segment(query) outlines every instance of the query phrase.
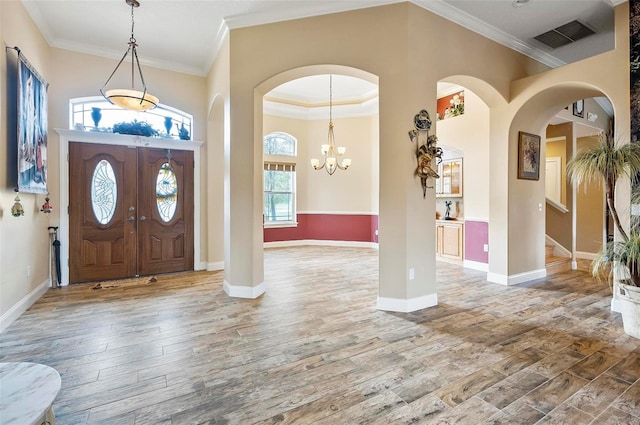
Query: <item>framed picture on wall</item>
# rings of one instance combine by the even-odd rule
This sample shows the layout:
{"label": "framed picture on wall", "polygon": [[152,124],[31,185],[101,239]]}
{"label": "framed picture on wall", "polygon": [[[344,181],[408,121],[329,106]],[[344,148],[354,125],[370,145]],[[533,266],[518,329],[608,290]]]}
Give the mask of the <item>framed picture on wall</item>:
{"label": "framed picture on wall", "polygon": [[580,118],[584,118],[584,98],[573,103],[573,115]]}
{"label": "framed picture on wall", "polygon": [[518,179],[539,180],[540,164],[540,144],[541,140],[540,136],[524,132],[519,132],[518,149]]}

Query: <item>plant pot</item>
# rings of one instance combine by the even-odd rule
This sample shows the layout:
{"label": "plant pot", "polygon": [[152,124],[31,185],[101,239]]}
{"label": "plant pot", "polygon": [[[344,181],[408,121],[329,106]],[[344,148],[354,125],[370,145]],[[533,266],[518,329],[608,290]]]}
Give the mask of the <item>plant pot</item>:
{"label": "plant pot", "polygon": [[633,337],[640,339],[640,287],[631,286],[620,283],[618,285],[618,292],[620,303],[624,329],[625,333]]}

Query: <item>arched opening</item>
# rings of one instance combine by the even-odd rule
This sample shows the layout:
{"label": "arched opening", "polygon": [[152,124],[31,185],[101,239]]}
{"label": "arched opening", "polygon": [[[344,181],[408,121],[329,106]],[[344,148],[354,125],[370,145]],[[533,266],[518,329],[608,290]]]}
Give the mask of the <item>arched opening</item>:
{"label": "arched opening", "polygon": [[[566,163],[580,148],[592,144],[600,131],[607,131],[613,117],[608,115],[613,109],[604,92],[588,84],[572,82],[556,84],[533,95],[519,108],[510,124],[508,154],[509,174],[508,265],[509,275],[527,276],[523,281],[543,277],[557,271],[549,266],[549,257],[564,256],[568,258],[567,268],[576,268],[578,258],[588,258],[594,255],[601,245],[604,238],[605,219],[603,214],[604,200],[601,193],[593,188],[576,190],[566,178]],[[539,178],[524,179],[519,176],[519,139],[522,132],[541,137],[536,168]],[[547,177],[560,180],[559,202],[547,201],[547,190],[556,184],[547,181]],[[547,160],[560,162],[560,175],[556,177],[554,170],[546,171]]]}
{"label": "arched opening", "polygon": [[[446,77],[438,82],[438,91],[436,135],[440,146],[443,150],[443,160],[439,168],[440,180],[444,181],[440,189],[436,184],[436,258],[440,261],[452,262],[476,270],[488,272],[489,252],[490,172],[490,121],[491,107],[507,104],[505,100],[490,84],[475,77],[460,75]],[[455,171],[458,166],[459,188],[453,191],[445,186],[448,179],[453,178],[449,174]],[[445,216],[449,209],[449,219]]]}
{"label": "arched opening", "polygon": [[[260,139],[254,141],[263,153],[263,182],[268,181],[266,173],[283,173],[281,192],[295,200],[293,219],[282,222],[266,219],[267,209],[265,213],[263,238],[265,248],[306,245],[349,247],[376,249],[378,240],[379,154],[378,94],[377,77],[360,70],[334,65],[323,65],[291,70],[265,81],[255,90],[256,108],[261,111],[255,115],[256,127],[260,129]],[[344,157],[352,160],[352,165],[346,170],[338,170],[330,176],[325,169],[313,170],[311,159],[321,157],[321,145],[328,143],[328,126],[331,114],[336,146],[347,148]],[[288,134],[296,141],[295,155],[272,155],[264,150],[264,137],[276,133]],[[264,187],[264,203],[273,198],[273,188]],[[287,184],[292,181],[296,183],[291,188]],[[293,179],[283,178],[293,174]]]}
{"label": "arched opening", "polygon": [[225,252],[224,223],[224,202],[220,202],[224,199],[225,166],[224,153],[224,132],[225,126],[224,97],[219,94],[214,97],[209,110],[207,130],[207,142],[204,146],[207,165],[206,174],[203,178],[207,195],[206,210],[203,211],[206,227],[204,231],[207,236],[206,241],[206,269],[210,271],[224,269]]}

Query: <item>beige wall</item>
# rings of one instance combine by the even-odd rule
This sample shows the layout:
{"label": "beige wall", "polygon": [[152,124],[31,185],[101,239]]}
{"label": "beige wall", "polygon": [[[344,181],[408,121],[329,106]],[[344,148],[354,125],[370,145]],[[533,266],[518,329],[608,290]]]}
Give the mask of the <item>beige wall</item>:
{"label": "beige wall", "polygon": [[333,118],[336,145],[347,147],[345,157],[352,159],[352,166],[346,171],[338,170],[331,177],[324,170],[314,171],[309,163],[311,158],[321,159],[320,146],[327,143],[328,120],[306,120],[264,114],[263,131],[265,135],[275,131],[282,131],[290,134],[296,138],[298,142],[296,177],[297,187],[297,212],[302,213],[347,213],[378,214],[377,198],[372,195],[378,192],[378,164],[373,160],[377,159],[378,141],[372,133],[373,127],[372,123],[377,123],[377,116],[342,118]]}
{"label": "beige wall", "polygon": [[[436,101],[436,82],[446,77],[470,75],[484,82],[480,93],[472,86],[467,85],[491,104],[508,97],[511,80],[545,69],[534,61],[409,3],[392,5],[234,30],[230,32],[231,53],[230,143],[231,149],[231,194],[244,193],[236,202],[231,201],[231,240],[238,248],[231,247],[230,278],[238,285],[256,287],[262,280],[262,254],[257,236],[261,229],[261,198],[257,175],[261,171],[260,159],[255,150],[263,132],[261,104],[255,103],[254,90],[262,94],[285,81],[306,73],[324,73],[328,70],[357,73],[353,68],[365,71],[378,77],[380,100],[380,212],[380,296],[386,298],[416,298],[435,293],[434,245],[426,242],[434,240],[434,224],[428,217],[435,217],[435,200],[433,193],[423,200],[419,181],[415,177],[415,146],[408,142],[407,131],[413,128],[413,116],[423,107],[434,113]],[[440,38],[447,33],[447,49],[441,48],[441,44],[423,42]],[[408,268],[415,268],[415,281],[408,280]],[[254,165],[240,168],[241,163]],[[336,64],[322,67],[315,64]]]}
{"label": "beige wall", "polygon": [[[604,234],[604,208],[605,204],[603,187],[599,184],[592,183],[590,184],[585,184],[577,188],[576,195],[577,206],[576,207],[577,219],[576,249],[578,252],[594,254],[598,252],[602,245]],[[585,137],[577,139],[577,151],[596,144],[598,141],[597,137]]]}
{"label": "beige wall", "polygon": [[[0,108],[0,177],[0,317],[4,315],[21,300],[48,280],[48,254],[50,245],[47,229],[50,217],[38,211],[44,200],[44,196],[24,193],[20,194],[26,215],[15,219],[10,212],[16,194],[13,190],[17,182],[17,177],[9,174],[17,159],[17,148],[15,139],[7,140],[7,128],[15,126],[15,111],[8,117],[9,111],[15,108],[16,98],[8,98],[9,91],[7,85],[7,60],[11,62],[10,66],[15,68],[17,53],[12,50],[0,55],[0,90],[2,94]],[[49,83],[55,78],[51,70],[50,50],[21,3],[17,1],[2,1],[0,5],[0,35],[5,45],[10,47],[18,46],[24,55]],[[51,121],[48,140],[51,147]],[[51,87],[49,93],[49,104],[52,105]],[[53,182],[51,173],[49,175],[49,186]],[[30,267],[30,277],[27,277],[27,267]],[[14,79],[8,84],[18,84]]]}
{"label": "beige wall", "polygon": [[[544,181],[529,181],[517,179],[517,146],[518,130],[542,135],[549,119],[565,106],[578,99],[583,99],[605,95],[610,99],[616,112],[616,138],[621,141],[629,141],[629,69],[628,4],[624,2],[615,8],[616,26],[616,49],[596,56],[539,74],[514,81],[511,86],[511,101],[502,114],[507,122],[495,123],[500,127],[508,122],[508,147],[509,157],[509,177],[501,182],[497,174],[492,181],[491,189],[507,195],[508,215],[508,247],[500,246],[499,251],[490,256],[490,269],[499,270],[508,257],[508,275],[520,275],[544,268],[544,239],[545,219],[537,206],[544,205]],[[490,244],[495,248],[491,240],[504,235],[495,232],[497,226],[490,226]],[[625,185],[621,185],[619,194],[624,194]],[[491,222],[495,219],[492,208]],[[500,205],[506,200],[500,198]]]}
{"label": "beige wall", "polygon": [[228,146],[224,143],[228,138],[228,112],[230,60],[229,40],[226,36],[207,78],[207,97],[209,102],[207,106],[207,133],[204,158],[206,158],[206,183],[203,188],[206,192],[206,212],[203,216],[207,224],[206,233],[208,242],[206,254],[207,270],[220,270],[224,268],[225,258],[225,244],[228,238],[225,234],[225,205],[228,205],[224,189],[228,182],[225,178],[225,171],[229,165],[228,160]]}
{"label": "beige wall", "polygon": [[570,122],[564,124],[547,126],[546,131],[546,138],[562,138],[565,140],[544,143],[546,151],[544,157],[541,158],[541,179],[544,183],[545,177],[544,167],[546,158],[553,157],[561,157],[561,203],[570,211],[566,212],[562,212],[551,206],[545,202],[545,233],[569,251],[572,251],[573,237],[572,215],[573,205],[573,196],[572,185],[567,181],[566,170],[567,158],[573,156],[574,123]]}
{"label": "beige wall", "polygon": [[465,88],[465,114],[454,118],[438,121],[436,125],[436,133],[438,137],[440,146],[453,148],[459,150],[463,153],[463,198],[465,219],[488,221],[489,216],[489,108],[471,89]]}
{"label": "beige wall", "polygon": [[[39,209],[44,200],[44,195],[22,194],[25,216],[21,218],[11,217],[10,208],[13,203],[15,179],[3,172],[0,178],[0,241],[0,261],[3,271],[0,275],[0,314],[4,314],[48,278],[48,264],[49,240],[46,226],[59,224],[59,212],[67,208],[59,204],[59,140],[54,128],[69,128],[68,103],[71,98],[99,95],[99,90],[118,61],[49,47],[19,1],[0,2],[2,24],[0,28],[2,39],[7,46],[19,46],[26,57],[49,83],[48,96],[48,161],[49,165],[48,185],[55,211],[50,216],[40,213]],[[194,118],[193,139],[205,138],[207,101],[206,78],[143,66],[144,77],[150,92],[159,97],[160,102],[191,113]],[[4,131],[0,135],[0,163],[7,164],[13,160],[6,157],[8,140]],[[2,93],[6,93],[6,57],[13,59],[15,55],[10,52],[7,56],[3,55],[0,64],[2,72]],[[7,99],[3,96],[2,115],[2,128],[7,128]],[[202,249],[206,250],[206,235],[202,236]],[[26,277],[27,265],[31,270],[31,278]],[[10,247],[6,241],[12,241]]]}

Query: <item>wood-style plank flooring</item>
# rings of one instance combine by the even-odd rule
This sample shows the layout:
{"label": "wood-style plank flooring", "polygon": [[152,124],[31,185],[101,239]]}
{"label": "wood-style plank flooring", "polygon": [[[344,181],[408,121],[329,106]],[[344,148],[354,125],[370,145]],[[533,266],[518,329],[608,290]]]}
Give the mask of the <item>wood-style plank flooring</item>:
{"label": "wood-style plank flooring", "polygon": [[319,424],[640,424],[640,341],[624,335],[620,315],[610,312],[610,289],[594,282],[583,270],[564,273],[533,283],[508,288],[484,281],[485,274],[438,262],[437,273],[439,306],[408,314],[376,311],[378,256],[373,249],[310,247],[265,250],[265,280],[268,293],[256,300],[233,299],[222,291],[223,272],[198,272],[157,277],[157,283],[143,277],[125,282],[80,285],[50,290],[28,311],[0,336],[0,361],[29,361],[47,364],[60,371],[63,387],[54,404],[58,424],[267,424],[280,423]]}

